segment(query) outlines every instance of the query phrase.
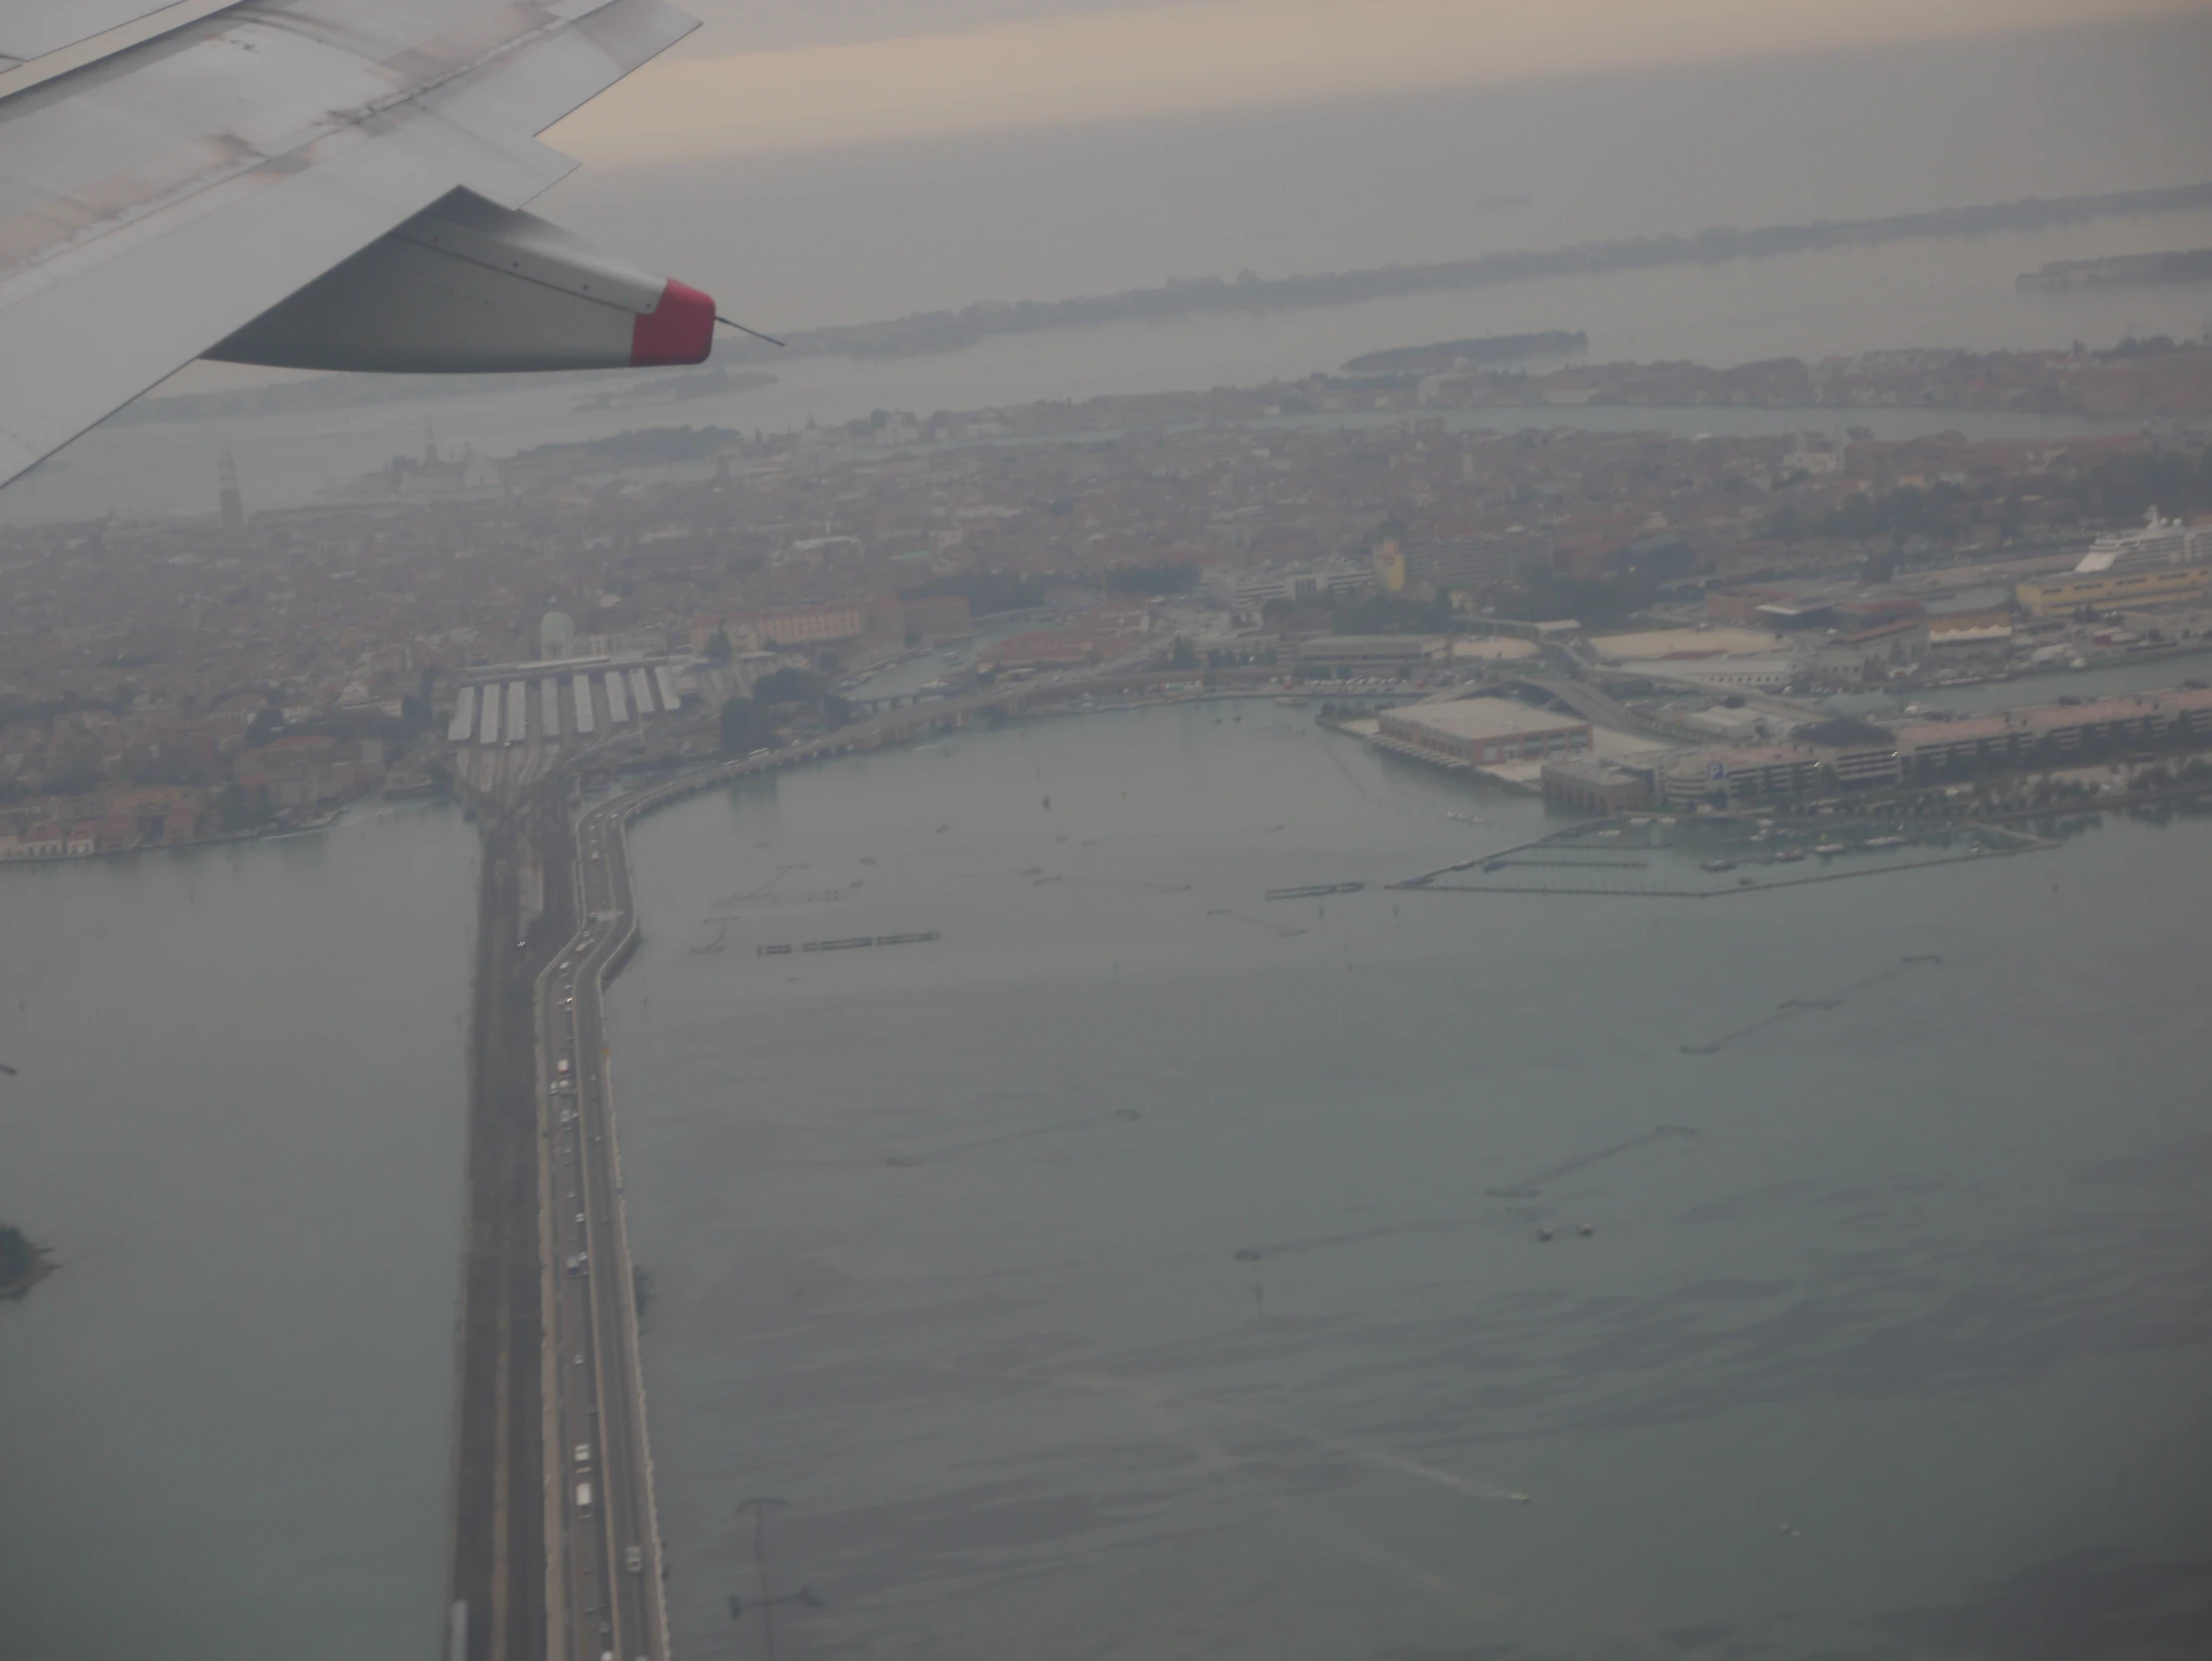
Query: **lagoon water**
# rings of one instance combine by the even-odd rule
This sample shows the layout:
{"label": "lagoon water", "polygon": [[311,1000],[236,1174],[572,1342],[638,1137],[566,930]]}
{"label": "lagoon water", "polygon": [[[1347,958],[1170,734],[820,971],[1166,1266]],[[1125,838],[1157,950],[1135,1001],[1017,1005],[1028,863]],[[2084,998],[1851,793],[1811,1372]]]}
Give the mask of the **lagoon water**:
{"label": "lagoon water", "polygon": [[54,1248],[63,1267],[17,1303],[0,1304],[0,1655],[112,1661],[298,1656],[363,1661],[436,1655],[442,1635],[465,1101],[461,1026],[470,969],[476,837],[456,811],[382,807],[314,837],[0,871],[0,1059],[19,1071],[0,1078],[0,1216]]}
{"label": "lagoon water", "polygon": [[[645,945],[611,996],[633,1247],[652,1280],[645,1355],[679,1653],[766,1656],[761,1610],[732,1625],[725,1597],[762,1590],[745,1499],[771,1495],[763,1547],[773,1614],[780,1657],[1353,1657],[2086,1655],[2198,1656],[2212,1643],[2212,1129],[2204,1110],[2201,1007],[2212,959],[2212,826],[2112,822],[2048,852],[1705,901],[1383,892],[1268,901],[1269,888],[1399,878],[1541,833],[1545,809],[1380,757],[1293,710],[1242,702],[1083,716],[842,761],[691,800],[635,832]],[[936,941],[808,953],[805,943],[936,931]]]}
{"label": "lagoon water", "polygon": [[[776,1618],[778,1656],[1312,1657],[2006,1654],[2055,1629],[2081,1654],[2198,1655],[2209,1632],[2212,1139],[2202,1104],[2200,1012],[2212,951],[2205,822],[2110,823],[2049,852],[1710,901],[1382,892],[1268,901],[1269,888],[1399,878],[1540,833],[1544,809],[1381,758],[1292,710],[1246,701],[1068,718],[808,768],[687,803],[636,832],[646,944],[612,998],[630,1221],[651,1283],[646,1364],[680,1654],[762,1656],[753,1552],[740,1500],[774,1495],[764,1550]],[[435,1654],[445,1539],[473,833],[448,811],[381,808],[319,838],[1,873],[0,1215],[61,1248],[63,1271],[0,1312],[0,1596],[11,1655]],[[757,947],[935,931],[934,942],[762,956]]]}

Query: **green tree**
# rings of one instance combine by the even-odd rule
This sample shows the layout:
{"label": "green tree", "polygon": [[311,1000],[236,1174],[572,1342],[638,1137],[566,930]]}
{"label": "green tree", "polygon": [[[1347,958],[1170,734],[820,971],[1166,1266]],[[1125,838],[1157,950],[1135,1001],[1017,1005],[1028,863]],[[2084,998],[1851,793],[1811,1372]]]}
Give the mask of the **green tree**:
{"label": "green tree", "polygon": [[734,654],[734,647],[725,627],[718,627],[706,642],[705,655],[711,662],[727,663]]}
{"label": "green tree", "polygon": [[974,616],[980,617],[1013,610],[1032,609],[1042,605],[1050,580],[1043,576],[1017,576],[1002,572],[981,572],[935,578],[900,592],[901,599],[917,599],[943,595],[956,595],[969,599]]}
{"label": "green tree", "polygon": [[719,746],[724,755],[741,755],[753,748],[756,714],[753,699],[735,695],[724,702],[719,713]]}
{"label": "green tree", "polygon": [[215,792],[211,799],[217,811],[223,831],[232,832],[253,829],[269,821],[274,816],[259,792],[251,794],[233,782]]}
{"label": "green tree", "polygon": [[1167,657],[1166,667],[1172,670],[1188,670],[1199,667],[1197,652],[1184,636],[1178,635],[1173,638]]}
{"label": "green tree", "polygon": [[1165,594],[1188,592],[1198,586],[1198,572],[1194,563],[1187,561],[1153,564],[1139,564],[1116,567],[1104,572],[1098,579],[1102,588],[1108,591]]}
{"label": "green tree", "polygon": [[774,705],[792,703],[816,704],[823,698],[828,689],[823,677],[811,671],[795,667],[786,667],[761,677],[752,688],[754,700],[764,709]]}
{"label": "green tree", "polygon": [[1377,594],[1334,607],[1330,614],[1331,632],[1341,634],[1431,633],[1448,631],[1451,619],[1450,604],[1446,595],[1426,602],[1409,597]]}

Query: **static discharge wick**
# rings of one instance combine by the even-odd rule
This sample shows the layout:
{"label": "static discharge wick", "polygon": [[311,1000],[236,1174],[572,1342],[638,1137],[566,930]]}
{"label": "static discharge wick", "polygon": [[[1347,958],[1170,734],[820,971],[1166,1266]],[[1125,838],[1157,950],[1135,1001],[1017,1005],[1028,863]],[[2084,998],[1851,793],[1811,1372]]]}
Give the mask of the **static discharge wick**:
{"label": "static discharge wick", "polygon": [[747,327],[716,313],[715,322],[778,348],[786,347],[786,342]]}

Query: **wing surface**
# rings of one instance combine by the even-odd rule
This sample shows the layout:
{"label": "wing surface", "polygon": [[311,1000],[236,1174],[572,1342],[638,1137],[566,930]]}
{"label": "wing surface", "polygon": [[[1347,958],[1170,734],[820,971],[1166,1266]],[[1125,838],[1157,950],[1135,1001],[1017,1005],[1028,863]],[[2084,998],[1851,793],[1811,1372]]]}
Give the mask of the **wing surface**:
{"label": "wing surface", "polygon": [[576,166],[535,136],[689,31],[694,21],[657,0],[250,0],[0,100],[0,483],[12,477],[159,381],[456,190],[510,214]]}

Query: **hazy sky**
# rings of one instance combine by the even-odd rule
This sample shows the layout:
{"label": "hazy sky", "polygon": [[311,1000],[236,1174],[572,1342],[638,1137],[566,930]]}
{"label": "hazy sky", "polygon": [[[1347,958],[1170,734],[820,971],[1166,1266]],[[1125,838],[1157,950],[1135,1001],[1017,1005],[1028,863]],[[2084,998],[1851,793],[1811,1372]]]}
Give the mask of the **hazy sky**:
{"label": "hazy sky", "polygon": [[[1250,269],[1268,275],[1441,259],[1726,223],[1752,225],[2212,181],[2212,4],[2132,18],[2130,0],[1557,0],[1500,7],[1487,0],[1230,0],[1107,9],[1083,0],[689,0],[708,21],[681,49],[547,136],[587,164],[540,204],[548,216],[713,292],[745,320],[768,328],[855,321],[988,299],[1054,298]],[[1877,37],[1856,45],[1779,50],[1820,30]],[[1996,22],[2087,13],[2096,25],[1995,28]]]}
{"label": "hazy sky", "polygon": [[1162,4],[1114,5],[1058,0],[715,0],[695,7],[707,22],[680,53],[646,69],[553,132],[551,141],[601,165],[759,154],[1276,107],[1896,43],[1969,39],[2033,28],[2205,11],[2203,0],[1193,0]]}

